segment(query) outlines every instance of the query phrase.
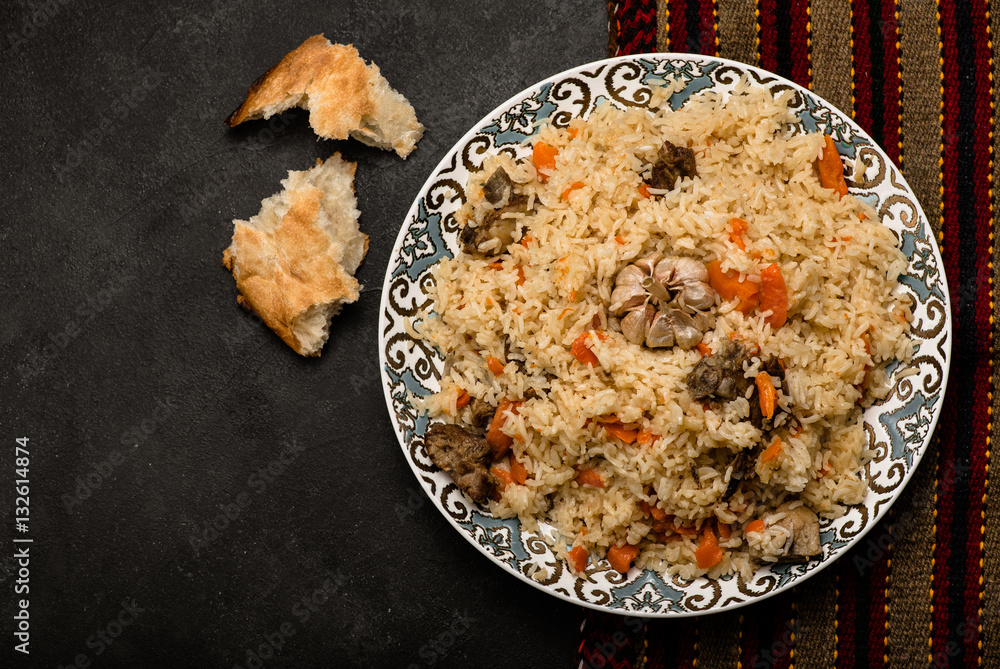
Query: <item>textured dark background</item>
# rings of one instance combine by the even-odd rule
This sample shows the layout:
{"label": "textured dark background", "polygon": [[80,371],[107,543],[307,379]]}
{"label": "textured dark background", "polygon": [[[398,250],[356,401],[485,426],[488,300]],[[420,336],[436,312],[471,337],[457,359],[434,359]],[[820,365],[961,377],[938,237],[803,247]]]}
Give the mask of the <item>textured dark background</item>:
{"label": "textured dark background", "polygon": [[[458,535],[422,495],[391,430],[377,369],[377,325],[380,286],[396,234],[422,182],[451,145],[477,120],[520,89],[563,69],[606,56],[607,20],[603,5],[578,1],[475,3],[457,1],[343,2],[25,2],[6,5],[0,24],[0,106],[2,358],[0,362],[0,465],[2,653],[15,666],[84,666],[261,667],[247,650],[260,651],[266,667],[349,666],[388,667],[570,666],[574,657],[580,611],[525,585],[497,568]],[[234,281],[219,264],[234,219],[252,215],[290,169],[303,169],[337,150],[358,163],[356,186],[363,230],[371,236],[370,251],[358,274],[366,290],[335,322],[322,358],[303,360],[236,305]],[[302,111],[275,127],[259,121],[232,132],[223,123],[253,80],[308,36],[322,31],[334,42],[354,43],[414,105],[427,134],[408,160],[352,142],[317,142]],[[31,656],[12,653],[11,622],[14,438],[31,438]],[[325,587],[306,621],[300,601]]]}

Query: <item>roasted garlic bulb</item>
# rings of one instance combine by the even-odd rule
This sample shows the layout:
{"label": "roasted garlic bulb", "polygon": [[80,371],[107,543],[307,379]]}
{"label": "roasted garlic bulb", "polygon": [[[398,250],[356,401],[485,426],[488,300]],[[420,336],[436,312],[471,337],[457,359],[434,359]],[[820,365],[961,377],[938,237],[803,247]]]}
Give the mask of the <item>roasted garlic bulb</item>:
{"label": "roasted garlic bulb", "polygon": [[679,346],[686,350],[695,346],[712,324],[708,311],[715,303],[716,294],[708,282],[708,273],[704,264],[697,259],[653,253],[624,267],[617,275],[609,309],[613,315],[620,318],[622,332],[630,342],[655,348]]}

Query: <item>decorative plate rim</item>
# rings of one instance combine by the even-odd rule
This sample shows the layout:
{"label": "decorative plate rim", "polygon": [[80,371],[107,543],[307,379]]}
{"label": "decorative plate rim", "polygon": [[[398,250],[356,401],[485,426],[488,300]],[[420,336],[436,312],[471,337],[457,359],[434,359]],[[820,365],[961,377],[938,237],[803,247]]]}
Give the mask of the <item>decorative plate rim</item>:
{"label": "decorative plate rim", "polygon": [[[567,602],[610,613],[648,618],[676,618],[706,615],[739,609],[786,591],[827,568],[860,543],[900,497],[926,453],[940,417],[949,379],[952,358],[953,330],[950,293],[939,248],[936,242],[931,243],[931,253],[940,274],[935,285],[941,289],[943,320],[939,345],[942,361],[938,399],[932,404],[929,425],[920,445],[914,450],[912,464],[905,470],[887,502],[878,506],[874,515],[835,555],[825,557],[809,570],[793,576],[764,593],[748,596],[744,601],[728,602],[701,610],[634,611],[588,601],[537,581],[502,561],[474,538],[444,507],[437,495],[429,492],[421,477],[421,471],[409,455],[407,442],[393,406],[392,382],[389,376],[386,337],[391,327],[387,314],[397,260],[421,204],[429,195],[436,178],[470,141],[502,113],[542,92],[546,87],[587,71],[599,72],[605,67],[636,61],[687,61],[702,65],[714,63],[774,80],[828,109],[857,136],[852,145],[867,142],[887,165],[894,183],[911,197],[918,223],[913,230],[926,232],[931,240],[935,239],[927,217],[912,189],[881,147],[859,126],[831,103],[809,90],[775,73],[729,59],[703,55],[660,52],[606,58],[570,68],[541,80],[512,96],[485,115],[457,140],[430,173],[407,212],[390,254],[380,301],[378,347],[380,378],[392,426],[407,463],[417,479],[418,485],[453,528],[490,561],[531,586]],[[645,568],[641,574],[653,574],[666,584],[668,576]],[[700,577],[689,584],[713,580]],[[915,382],[925,375],[911,377]]]}

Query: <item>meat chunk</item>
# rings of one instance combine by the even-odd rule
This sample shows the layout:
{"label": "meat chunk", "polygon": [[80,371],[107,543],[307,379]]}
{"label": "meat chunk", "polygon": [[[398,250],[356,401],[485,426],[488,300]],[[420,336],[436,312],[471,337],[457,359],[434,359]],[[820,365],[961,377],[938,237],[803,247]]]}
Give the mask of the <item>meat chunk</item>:
{"label": "meat chunk", "polygon": [[731,400],[744,395],[751,382],[744,377],[743,364],[748,358],[745,347],[736,342],[731,342],[716,355],[703,357],[690,372],[686,380],[689,392],[695,400],[712,399],[720,399]]}
{"label": "meat chunk", "polygon": [[513,183],[508,174],[503,167],[498,167],[484,185],[483,190],[484,196],[488,202],[496,208],[501,208],[508,203],[513,192]]}
{"label": "meat chunk", "polygon": [[697,175],[695,155],[693,151],[686,147],[679,147],[666,140],[658,151],[658,160],[652,167],[650,178],[646,180],[647,185],[654,188],[668,190],[673,189],[678,179],[685,177],[693,177]]}
{"label": "meat chunk", "polygon": [[477,428],[485,431],[488,427],[494,415],[496,408],[492,405],[484,400],[475,397],[470,404],[470,410],[471,424]]}
{"label": "meat chunk", "polygon": [[[495,256],[504,252],[513,241],[514,235],[518,228],[518,219],[510,214],[531,214],[534,209],[528,209],[528,196],[514,192],[513,183],[503,167],[497,169],[484,185],[483,190],[484,196],[488,204],[480,225],[467,224],[458,235],[465,253],[478,255]],[[493,239],[498,239],[500,243],[494,246],[488,251],[480,251],[478,247]]]}
{"label": "meat chunk", "polygon": [[815,512],[803,505],[790,509],[791,502],[787,502],[777,508],[776,512],[786,512],[785,517],[773,524],[782,527],[790,532],[790,536],[784,547],[786,555],[781,560],[786,561],[804,561],[821,553],[819,518]]}
{"label": "meat chunk", "polygon": [[449,472],[456,485],[471,498],[478,503],[484,502],[496,488],[498,482],[488,469],[491,458],[491,449],[486,440],[457,425],[435,423],[428,428],[425,438],[427,452],[433,463],[444,471]]}

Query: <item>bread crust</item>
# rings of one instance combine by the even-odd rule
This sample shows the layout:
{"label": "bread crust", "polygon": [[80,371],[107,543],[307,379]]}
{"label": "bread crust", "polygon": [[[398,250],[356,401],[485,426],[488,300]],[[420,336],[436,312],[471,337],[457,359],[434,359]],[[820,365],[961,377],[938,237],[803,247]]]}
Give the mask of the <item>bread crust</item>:
{"label": "bread crust", "polygon": [[[238,302],[256,313],[287,344],[300,355],[319,355],[322,345],[312,351],[307,350],[296,332],[296,321],[313,308],[330,306],[334,313],[342,304],[357,301],[360,291],[359,282],[338,262],[344,251],[318,223],[325,191],[312,184],[287,189],[288,209],[272,229],[258,229],[243,221],[235,221],[232,243],[223,253],[223,265],[233,273],[239,293]],[[346,162],[352,183],[356,164]],[[364,234],[364,251],[367,252],[368,240]]]}
{"label": "bread crust", "polygon": [[[319,136],[328,139],[345,139],[352,135],[366,143],[385,148],[389,145],[404,158],[412,151],[423,132],[412,106],[388,85],[376,65],[366,65],[353,45],[332,44],[320,33],[309,38],[253,83],[244,102],[225,121],[231,128],[247,120],[269,117],[294,106],[301,106],[310,110],[310,124]],[[393,121],[378,129],[380,116]]]}

